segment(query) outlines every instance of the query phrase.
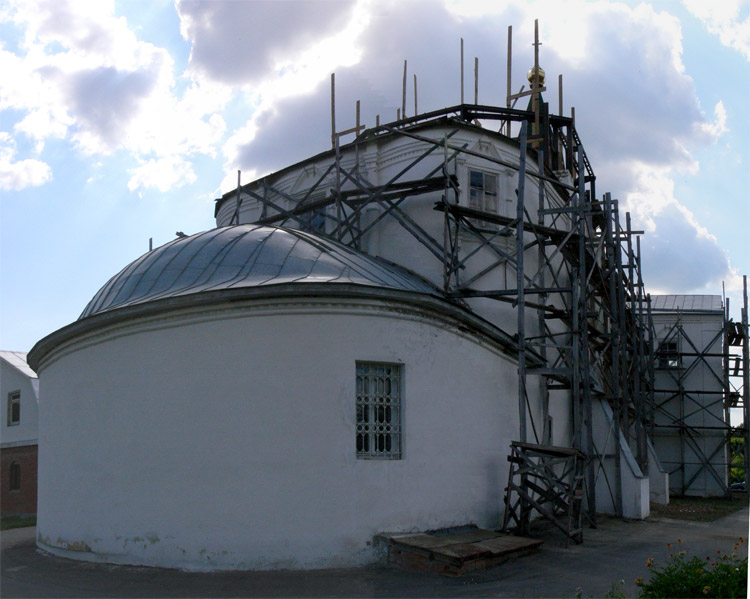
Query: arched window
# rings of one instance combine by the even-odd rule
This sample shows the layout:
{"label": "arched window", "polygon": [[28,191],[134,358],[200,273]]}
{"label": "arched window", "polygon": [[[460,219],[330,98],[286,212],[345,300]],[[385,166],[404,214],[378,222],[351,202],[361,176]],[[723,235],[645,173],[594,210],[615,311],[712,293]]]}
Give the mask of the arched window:
{"label": "arched window", "polygon": [[10,470],[9,491],[19,491],[21,486],[21,468],[19,462],[12,462],[10,466]]}

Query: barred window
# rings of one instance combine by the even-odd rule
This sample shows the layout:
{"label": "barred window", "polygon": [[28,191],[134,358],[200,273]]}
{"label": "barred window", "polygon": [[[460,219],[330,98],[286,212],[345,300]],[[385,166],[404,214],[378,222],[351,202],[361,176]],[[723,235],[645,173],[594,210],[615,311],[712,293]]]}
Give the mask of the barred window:
{"label": "barred window", "polygon": [[401,459],[401,428],[402,365],[398,364],[357,361],[356,366],[356,453],[358,459]]}
{"label": "barred window", "polygon": [[672,341],[663,341],[658,351],[658,368],[663,369],[676,369],[681,367],[681,362],[678,343],[677,339]]}

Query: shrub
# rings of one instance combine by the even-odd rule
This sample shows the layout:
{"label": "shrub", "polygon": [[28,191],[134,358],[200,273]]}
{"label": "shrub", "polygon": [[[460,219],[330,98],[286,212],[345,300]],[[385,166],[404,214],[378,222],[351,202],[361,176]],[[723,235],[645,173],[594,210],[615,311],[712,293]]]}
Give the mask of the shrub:
{"label": "shrub", "polygon": [[[641,587],[641,597],[646,598],[747,598],[748,558],[741,559],[736,552],[745,540],[741,538],[734,546],[734,551],[728,554],[718,551],[715,555],[704,558],[699,556],[687,557],[685,550],[670,554],[665,566],[657,568],[652,557],[646,563],[651,573],[650,579],[646,582],[641,579],[636,579],[636,584]],[[670,543],[667,548],[673,547]]]}

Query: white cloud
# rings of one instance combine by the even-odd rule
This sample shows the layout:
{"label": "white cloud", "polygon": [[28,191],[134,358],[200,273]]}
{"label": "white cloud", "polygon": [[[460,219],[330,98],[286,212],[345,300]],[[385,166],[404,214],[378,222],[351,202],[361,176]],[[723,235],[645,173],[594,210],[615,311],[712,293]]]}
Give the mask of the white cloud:
{"label": "white cloud", "polygon": [[240,85],[259,81],[285,64],[292,64],[304,53],[309,53],[311,47],[318,45],[318,40],[328,37],[345,27],[351,17],[354,2],[350,0],[331,0],[324,2],[311,2],[303,0],[239,2],[218,2],[206,0],[176,0],[176,7],[180,17],[180,26],[183,37],[192,43],[190,63],[192,69],[209,78],[224,83]]}
{"label": "white cloud", "polygon": [[642,248],[646,258],[643,262],[643,269],[646,282],[651,293],[688,293],[719,286],[722,280],[727,280],[736,276],[729,262],[727,254],[720,246],[716,237],[698,221],[694,214],[679,202],[675,195],[675,186],[668,169],[655,167],[642,163],[633,163],[629,170],[633,176],[620,211],[622,216],[626,210],[631,212],[634,227],[644,229],[646,233],[642,240]]}
{"label": "white cloud", "polygon": [[15,142],[7,132],[0,132],[0,189],[17,191],[29,187],[42,185],[52,178],[52,172],[49,165],[36,159],[26,159],[18,161],[14,161],[16,150]]}
{"label": "white cloud", "polygon": [[683,3],[689,11],[703,22],[709,32],[718,36],[722,44],[736,50],[750,62],[750,0],[723,0],[719,2],[708,2],[704,0],[683,0]]}
{"label": "white cloud", "polygon": [[717,102],[714,108],[715,121],[712,123],[704,123],[701,125],[702,131],[714,141],[718,140],[719,137],[728,131],[727,124],[727,113],[722,101],[721,100]]}
{"label": "white cloud", "polygon": [[[15,53],[0,47],[0,67],[5,75],[0,82],[0,110],[12,109],[21,113],[14,125],[14,133],[34,140],[37,151],[42,151],[46,140],[53,137],[71,140],[84,154],[107,155],[119,151],[129,152],[141,163],[205,154],[212,156],[227,127],[220,113],[233,94],[225,86],[201,84],[190,80],[178,86],[174,75],[175,63],[167,50],[137,39],[124,17],[115,17],[113,2],[61,2],[49,0],[12,0],[0,18],[16,26],[23,34],[19,50]],[[148,178],[135,177],[137,182]]]}
{"label": "white cloud", "polygon": [[128,186],[131,191],[144,188],[155,188],[162,192],[192,183],[196,180],[196,176],[190,163],[177,156],[170,156],[157,159],[151,159],[143,162],[137,167],[128,171],[131,175]]}

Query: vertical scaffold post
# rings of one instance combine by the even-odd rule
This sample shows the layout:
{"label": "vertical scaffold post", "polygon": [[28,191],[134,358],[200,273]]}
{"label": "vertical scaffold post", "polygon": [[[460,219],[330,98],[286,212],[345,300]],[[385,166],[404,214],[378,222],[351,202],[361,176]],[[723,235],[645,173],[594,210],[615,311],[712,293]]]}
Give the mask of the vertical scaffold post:
{"label": "vertical scaffold post", "polygon": [[[506,108],[511,109],[511,104],[510,96],[511,94],[511,80],[512,46],[512,26],[508,26],[507,45],[507,62],[506,85]],[[506,126],[506,134],[509,138],[511,134],[511,120],[508,118]]]}
{"label": "vertical scaffold post", "polygon": [[586,487],[589,519],[592,526],[596,527],[596,495],[595,491],[596,469],[594,459],[593,426],[593,411],[591,393],[591,384],[588,339],[588,272],[586,256],[587,226],[587,217],[590,207],[586,201],[583,151],[579,151],[578,159],[579,177],[579,210],[578,215],[579,225],[578,251],[580,292],[579,297],[580,305],[579,309],[580,349],[581,385],[582,413],[586,437],[585,450],[587,458],[586,476],[587,480]]}
{"label": "vertical scaffold post", "polygon": [[335,194],[336,216],[336,232],[335,236],[338,241],[341,241],[342,237],[342,216],[341,191],[341,173],[340,162],[341,158],[339,141],[338,136],[335,136],[334,144],[335,152],[335,163],[336,181]]}
{"label": "vertical scaffold post", "polygon": [[655,369],[654,364],[655,356],[654,333],[654,328],[652,314],[652,309],[651,294],[646,294],[647,314],[647,320],[646,324],[648,331],[648,352],[647,356],[648,360],[649,399],[649,433],[652,443],[654,440],[655,416]]}
{"label": "vertical scaffold post", "polygon": [[[546,376],[542,376],[539,381],[542,412],[542,444],[553,445],[552,432],[549,417],[549,396],[548,381]],[[546,323],[544,310],[537,309],[537,335],[543,340],[538,350],[541,356],[543,365],[547,366],[547,344],[544,340]],[[537,243],[537,264],[539,268],[539,286],[544,289],[546,285],[546,270],[543,266],[546,260],[544,243]],[[545,185],[543,180],[538,179],[538,201],[537,224],[541,226],[545,224],[544,210],[545,206]],[[543,175],[544,152],[540,150],[538,154],[539,173]],[[547,305],[548,294],[544,292],[539,294],[538,298],[541,305]]]}
{"label": "vertical scaffold post", "polygon": [[400,117],[406,119],[406,99],[407,77],[407,60],[404,60],[403,76],[402,91],[402,101]]}
{"label": "vertical scaffold post", "polygon": [[730,303],[729,298],[725,298],[722,328],[722,378],[722,402],[724,410],[724,422],[727,428],[725,438],[723,442],[726,448],[725,460],[726,464],[724,473],[722,471],[722,476],[726,482],[725,496],[731,497],[730,485],[731,453],[731,441],[732,433],[730,407],[732,402],[731,395],[732,388],[730,382],[730,349],[729,340],[730,328],[732,324],[730,320]]}
{"label": "vertical scaffold post", "polygon": [[332,148],[336,148],[336,136],[335,113],[335,73],[331,73],[331,138]]}
{"label": "vertical scaffold post", "polygon": [[649,464],[647,442],[646,423],[648,422],[646,414],[647,397],[652,386],[649,382],[648,373],[645,318],[644,309],[644,284],[642,278],[640,236],[636,236],[636,241],[637,291],[637,332],[639,375],[641,385],[639,403],[640,408],[639,423],[641,421],[639,442],[642,459],[641,468],[644,474],[648,474]]}
{"label": "vertical scaffold post", "polygon": [[747,486],[750,470],[750,342],[749,338],[750,334],[750,330],[748,324],[748,301],[747,276],[743,274],[743,297],[742,320],[743,339],[742,344],[743,376],[743,391],[742,395],[743,401],[743,410],[744,420],[743,424],[744,446],[745,481]]}
{"label": "vertical scaffold post", "polygon": [[517,284],[517,319],[518,351],[519,356],[518,373],[519,413],[520,441],[525,443],[527,439],[526,412],[526,372],[525,337],[524,246],[523,236],[524,228],[524,199],[527,140],[526,127],[522,125],[520,135],[520,156],[518,180],[516,222],[516,262]]}
{"label": "vertical scaffold post", "polygon": [[606,218],[606,241],[608,262],[610,307],[609,325],[611,360],[611,398],[613,417],[613,432],[615,456],[615,508],[617,515],[622,515],[622,511],[620,447],[619,443],[621,394],[620,381],[620,364],[621,342],[619,332],[619,322],[618,315],[619,309],[617,280],[619,276],[616,247],[617,243],[616,236],[617,227],[615,221],[616,215],[613,209],[613,202],[609,193],[604,193],[604,199]]}
{"label": "vertical scaffold post", "polygon": [[629,312],[632,316],[629,339],[630,351],[632,358],[632,400],[635,413],[634,421],[636,440],[636,459],[640,468],[643,469],[645,457],[644,452],[645,447],[642,442],[643,434],[641,384],[641,365],[639,349],[637,318],[638,310],[635,278],[636,274],[636,260],[633,248],[631,218],[630,212],[626,212],[626,227],[628,280],[627,278],[629,304],[630,308]]}
{"label": "vertical scaffold post", "polygon": [[461,37],[460,44],[460,103],[464,105],[464,41]]}

